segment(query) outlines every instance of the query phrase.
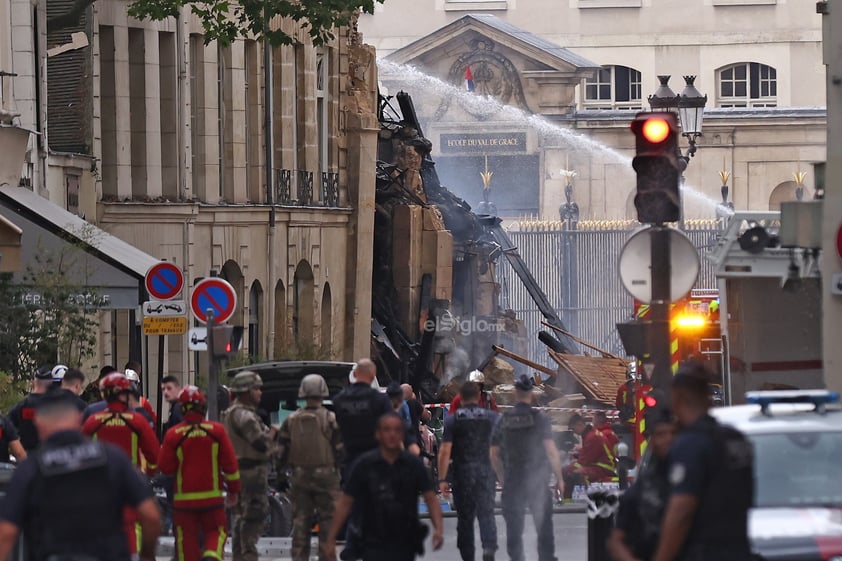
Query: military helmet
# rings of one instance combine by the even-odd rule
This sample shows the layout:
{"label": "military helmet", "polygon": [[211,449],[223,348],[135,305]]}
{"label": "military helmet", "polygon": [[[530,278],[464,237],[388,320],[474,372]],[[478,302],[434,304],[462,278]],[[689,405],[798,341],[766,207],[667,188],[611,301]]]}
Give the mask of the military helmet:
{"label": "military helmet", "polygon": [[259,388],[263,386],[263,382],[260,376],[256,372],[245,370],[236,374],[228,388],[234,393],[241,393],[246,392],[254,388]]}
{"label": "military helmet", "polygon": [[485,381],[485,377],[483,372],[479,370],[474,370],[469,373],[468,378],[468,382],[474,382],[482,385]]}
{"label": "military helmet", "polygon": [[298,396],[300,398],[324,398],[328,397],[329,393],[327,385],[323,377],[318,374],[309,374],[304,376],[300,384]]}

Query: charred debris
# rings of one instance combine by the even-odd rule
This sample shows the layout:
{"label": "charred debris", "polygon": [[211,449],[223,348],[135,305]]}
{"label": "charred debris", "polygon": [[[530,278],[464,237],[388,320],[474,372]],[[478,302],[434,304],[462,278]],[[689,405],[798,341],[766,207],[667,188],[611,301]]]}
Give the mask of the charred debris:
{"label": "charred debris", "polygon": [[[509,385],[514,374],[544,371],[548,398],[561,397],[556,378],[556,372],[525,359],[526,338],[532,336],[511,310],[500,309],[495,268],[506,258],[529,292],[552,331],[542,331],[539,338],[557,355],[579,354],[565,328],[495,216],[473,212],[471,206],[440,183],[431,155],[432,144],[423,134],[410,95],[402,91],[394,97],[380,97],[374,246],[372,352],[385,379],[411,383],[426,402],[449,399],[470,369],[483,369],[492,385]],[[500,355],[514,360],[509,364]]]}

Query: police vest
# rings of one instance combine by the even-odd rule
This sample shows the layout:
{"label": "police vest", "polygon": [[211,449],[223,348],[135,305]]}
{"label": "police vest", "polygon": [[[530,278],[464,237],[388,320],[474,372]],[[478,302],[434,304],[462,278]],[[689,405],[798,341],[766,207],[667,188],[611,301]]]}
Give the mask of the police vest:
{"label": "police vest", "polygon": [[667,474],[666,465],[653,458],[651,463],[644,469],[635,483],[640,489],[639,500],[637,504],[637,513],[641,529],[640,536],[629,536],[630,539],[640,545],[636,550],[639,559],[647,559],[654,556],[660,534],[661,524],[671,489]]}
{"label": "police vest", "polygon": [[753,450],[749,442],[742,433],[732,428],[715,422],[697,423],[688,429],[702,432],[713,441],[713,452],[708,458],[708,464],[705,468],[708,478],[688,541],[688,545],[699,544],[710,545],[720,543],[725,547],[739,543],[747,544],[748,529],[747,525],[748,511],[752,505],[754,492],[753,457]]}
{"label": "police vest", "polygon": [[538,417],[540,413],[533,409],[524,412],[513,409],[505,413],[501,421],[505,467],[507,473],[506,480],[511,481],[513,477],[526,476],[530,477],[538,472],[549,471],[549,462],[546,456],[541,435],[538,430]]}
{"label": "police vest", "polygon": [[30,394],[16,406],[12,410],[16,410],[17,422],[17,427],[21,443],[25,450],[30,453],[37,448],[40,441],[37,430],[34,423],[35,411],[37,404],[42,398],[44,394]]}
{"label": "police vest", "polygon": [[479,464],[490,465],[489,456],[490,437],[493,426],[493,418],[489,410],[474,405],[460,407],[454,414],[452,458],[454,462],[454,469],[458,469],[460,464]]}
{"label": "police vest", "polygon": [[75,555],[87,555],[101,559],[130,559],[122,524],[121,510],[115,508],[120,502],[109,479],[107,467],[108,459],[104,444],[86,439],[69,444],[43,446],[32,457],[39,467],[32,485],[31,502],[34,514],[24,526],[24,535],[34,537],[27,542],[35,561],[46,561],[50,556],[69,557]]}
{"label": "police vest", "polygon": [[377,447],[378,445],[374,435],[377,421],[381,415],[392,409],[390,404],[387,409],[381,410],[377,402],[386,399],[378,391],[370,387],[360,388],[351,386],[339,394],[333,401],[334,408],[341,432],[346,452],[345,462],[350,462],[360,454]]}
{"label": "police vest", "polygon": [[[253,442],[246,440],[244,427],[250,423],[255,424],[262,432],[265,426],[253,408],[236,401],[233,405],[225,411],[222,420],[233,446],[236,456],[240,461],[267,462],[270,457],[270,451],[265,440],[261,440],[266,449],[260,451]],[[245,465],[240,467],[248,469]]]}
{"label": "police vest", "polygon": [[300,409],[294,412],[287,420],[290,440],[287,462],[291,467],[332,467],[336,465],[336,459],[334,446],[335,434],[338,429],[334,414],[323,407]]}

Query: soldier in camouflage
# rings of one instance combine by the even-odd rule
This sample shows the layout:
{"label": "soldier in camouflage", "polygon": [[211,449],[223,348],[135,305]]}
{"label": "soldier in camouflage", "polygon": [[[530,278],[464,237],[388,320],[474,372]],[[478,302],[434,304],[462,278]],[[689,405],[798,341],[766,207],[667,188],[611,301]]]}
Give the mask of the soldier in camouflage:
{"label": "soldier in camouflage", "polygon": [[285,448],[286,464],[292,469],[291,484],[291,494],[293,509],[292,561],[308,561],[310,557],[310,533],[313,523],[314,514],[318,514],[319,530],[319,559],[327,559],[325,548],[327,536],[333,522],[334,502],[338,497],[339,487],[338,463],[340,451],[340,434],[334,413],[326,409],[322,404],[324,398],[328,397],[328,387],[323,377],[317,374],[309,374],[302,379],[299,390],[299,398],[306,399],[307,404],[305,408],[297,410],[284,421],[279,434],[280,441]]}
{"label": "soldier in camouflage", "polygon": [[276,449],[275,438],[277,429],[267,427],[256,412],[262,393],[262,381],[259,375],[250,371],[242,371],[235,376],[229,388],[235,396],[233,404],[224,412],[223,423],[231,439],[239,464],[242,488],[239,500],[233,511],[232,524],[232,552],[234,561],[257,561],[258,556],[256,544],[263,531],[265,520],[269,513],[268,496],[268,463]]}

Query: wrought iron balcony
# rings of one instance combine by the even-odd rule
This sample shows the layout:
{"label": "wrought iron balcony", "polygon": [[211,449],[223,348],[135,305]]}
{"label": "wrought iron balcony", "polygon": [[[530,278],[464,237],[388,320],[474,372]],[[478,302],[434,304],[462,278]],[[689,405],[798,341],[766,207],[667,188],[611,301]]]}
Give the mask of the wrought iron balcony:
{"label": "wrought iron balcony", "polygon": [[297,170],[297,204],[301,206],[311,206],[313,203],[313,172],[302,170]]}
{"label": "wrought iron balcony", "polygon": [[321,175],[322,183],[321,196],[321,200],[324,206],[333,207],[339,207],[339,174],[334,172],[323,172]]}
{"label": "wrought iron balcony", "polygon": [[274,203],[278,205],[292,205],[292,200],[291,196],[292,188],[292,177],[291,170],[285,169],[275,169],[275,192]]}

